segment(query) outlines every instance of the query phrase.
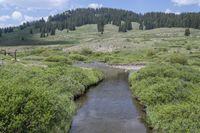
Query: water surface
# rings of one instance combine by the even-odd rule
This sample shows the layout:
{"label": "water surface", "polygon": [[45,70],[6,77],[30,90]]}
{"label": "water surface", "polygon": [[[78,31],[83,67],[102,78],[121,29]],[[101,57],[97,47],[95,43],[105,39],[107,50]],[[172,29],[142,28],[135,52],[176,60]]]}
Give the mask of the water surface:
{"label": "water surface", "polygon": [[131,94],[129,90],[128,79],[128,73],[122,70],[111,68],[104,64],[96,63],[91,64],[82,64],[76,65],[82,67],[91,67],[95,68],[97,67],[101,69],[105,72],[105,80],[95,87],[91,88],[84,98],[81,98],[79,102],[81,102],[81,106],[73,120],[71,129],[69,133],[146,133],[147,131],[145,125],[140,121],[141,113],[138,109],[138,105],[132,98]]}

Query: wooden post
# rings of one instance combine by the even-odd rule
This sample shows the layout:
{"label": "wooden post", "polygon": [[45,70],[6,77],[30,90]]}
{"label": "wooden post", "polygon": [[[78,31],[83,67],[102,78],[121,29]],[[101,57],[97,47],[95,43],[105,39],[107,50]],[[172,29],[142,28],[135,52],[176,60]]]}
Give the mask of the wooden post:
{"label": "wooden post", "polygon": [[14,53],[14,56],[16,62],[17,60],[17,48]]}

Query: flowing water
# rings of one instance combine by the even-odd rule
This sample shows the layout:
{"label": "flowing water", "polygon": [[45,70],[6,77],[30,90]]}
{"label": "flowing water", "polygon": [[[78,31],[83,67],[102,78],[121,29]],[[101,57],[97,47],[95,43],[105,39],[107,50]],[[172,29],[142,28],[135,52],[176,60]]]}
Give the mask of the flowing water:
{"label": "flowing water", "polygon": [[142,114],[138,105],[136,101],[134,101],[129,90],[128,77],[128,73],[122,70],[111,68],[104,64],[96,63],[91,64],[80,64],[76,66],[83,67],[89,67],[98,68],[102,69],[105,73],[105,78],[103,82],[96,86],[91,88],[87,94],[78,101],[78,103],[81,103],[81,107],[79,108],[77,113],[74,117],[71,128],[70,133],[146,133],[147,129],[144,124],[140,119]]}

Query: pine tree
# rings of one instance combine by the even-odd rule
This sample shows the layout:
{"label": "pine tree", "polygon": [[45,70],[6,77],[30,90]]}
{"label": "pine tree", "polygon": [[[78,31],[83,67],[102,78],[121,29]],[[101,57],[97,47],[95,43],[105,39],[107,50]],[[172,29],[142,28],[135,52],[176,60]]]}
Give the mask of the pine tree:
{"label": "pine tree", "polygon": [[101,21],[97,23],[97,27],[99,33],[100,31],[102,35],[104,32],[104,23],[102,19]]}
{"label": "pine tree", "polygon": [[22,41],[26,40],[25,39],[22,35],[21,40]]}
{"label": "pine tree", "polygon": [[191,32],[190,34],[190,29],[188,28],[186,29],[185,30],[185,36],[190,36]]}
{"label": "pine tree", "polygon": [[30,32],[30,34],[33,34],[33,29],[31,27]]}
{"label": "pine tree", "polygon": [[76,28],[74,24],[69,24],[69,30],[74,31],[76,30]]}
{"label": "pine tree", "polygon": [[53,27],[51,30],[51,34],[53,37],[56,33],[56,29]]}
{"label": "pine tree", "polygon": [[45,38],[45,34],[46,33],[42,32],[41,31],[40,38]]}
{"label": "pine tree", "polygon": [[0,37],[2,37],[2,29],[0,29]]}
{"label": "pine tree", "polygon": [[144,22],[142,22],[141,24],[140,22],[139,30],[144,30]]}
{"label": "pine tree", "polygon": [[132,30],[133,28],[132,29],[132,24],[130,20],[127,20],[126,23],[126,29],[128,30]]}
{"label": "pine tree", "polygon": [[119,32],[127,32],[126,24],[124,23],[122,23],[119,28]]}

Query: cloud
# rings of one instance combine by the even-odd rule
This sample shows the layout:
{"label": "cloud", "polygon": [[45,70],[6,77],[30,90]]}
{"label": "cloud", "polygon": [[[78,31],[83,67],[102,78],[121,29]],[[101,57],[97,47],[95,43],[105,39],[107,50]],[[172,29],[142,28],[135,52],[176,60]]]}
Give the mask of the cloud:
{"label": "cloud", "polygon": [[48,20],[48,16],[44,17],[36,17],[32,16],[24,15],[24,19],[21,23],[34,21],[42,19],[43,18],[46,22]]}
{"label": "cloud", "polygon": [[16,25],[10,24],[8,24],[0,23],[0,28],[11,27],[12,27]]}
{"label": "cloud", "polygon": [[27,22],[38,20],[42,17],[37,17],[29,16],[25,15],[24,17],[24,21]]}
{"label": "cloud", "polygon": [[177,5],[181,6],[188,5],[193,5],[198,4],[200,7],[200,0],[170,0]]}
{"label": "cloud", "polygon": [[29,8],[40,8],[45,9],[50,8],[61,7],[66,6],[66,4],[71,0],[0,0],[0,4],[3,5],[7,5],[21,7],[19,8],[24,7],[31,9]]}
{"label": "cloud", "polygon": [[0,21],[4,22],[8,20],[9,18],[10,20],[10,16],[6,15],[2,16],[0,16]]}
{"label": "cloud", "polygon": [[96,3],[92,3],[87,6],[90,8],[97,9],[98,8],[102,8],[104,6],[101,4]]}
{"label": "cloud", "polygon": [[170,9],[166,9],[165,13],[169,14],[170,13],[174,13],[178,15],[182,13],[178,12],[175,12]]}
{"label": "cloud", "polygon": [[12,19],[18,21],[22,21],[23,20],[23,16],[21,12],[17,11],[14,11],[11,16]]}

